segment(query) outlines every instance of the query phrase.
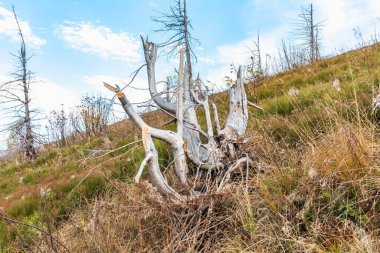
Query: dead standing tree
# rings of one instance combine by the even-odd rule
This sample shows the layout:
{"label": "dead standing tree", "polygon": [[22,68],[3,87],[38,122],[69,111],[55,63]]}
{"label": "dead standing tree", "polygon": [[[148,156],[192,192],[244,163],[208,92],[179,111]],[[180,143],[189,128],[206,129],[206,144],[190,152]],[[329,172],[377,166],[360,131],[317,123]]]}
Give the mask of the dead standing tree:
{"label": "dead standing tree", "polygon": [[[32,116],[33,112],[31,108],[30,87],[32,76],[31,72],[27,66],[31,57],[27,57],[26,48],[24,37],[17,17],[13,6],[13,11],[18,30],[19,38],[20,36],[21,46],[17,55],[13,55],[17,58],[17,71],[13,73],[14,78],[15,79],[0,85],[1,101],[2,104],[6,104],[7,109],[11,109],[12,116],[17,118],[14,122],[8,125],[5,129],[16,136],[20,136],[21,147],[25,153],[26,157],[33,160],[36,156],[35,141],[35,133],[33,132],[32,121]],[[11,136],[12,139],[15,136]]]}
{"label": "dead standing tree", "polygon": [[[52,141],[57,142],[57,143],[60,147],[64,147],[67,146],[66,135],[66,131],[68,118],[66,116],[64,110],[63,105],[62,103],[62,108],[60,112],[55,110],[51,111],[49,116],[47,117],[49,125],[45,126],[48,134],[48,142]],[[50,136],[51,134],[52,139],[51,141]]]}
{"label": "dead standing tree", "polygon": [[175,0],[173,5],[170,8],[170,13],[161,13],[161,17],[152,17],[152,20],[162,25],[162,27],[155,32],[159,32],[170,33],[169,39],[164,42],[159,44],[159,47],[164,47],[169,55],[177,53],[178,47],[183,47],[184,49],[189,76],[188,77],[190,83],[192,79],[192,58],[197,58],[193,50],[193,42],[198,42],[199,43],[197,39],[193,38],[190,31],[192,29],[191,22],[188,18],[187,13],[187,9],[186,0]]}
{"label": "dead standing tree", "polygon": [[321,24],[323,22],[315,22],[314,10],[312,4],[310,4],[309,8],[303,8],[299,16],[300,20],[296,24],[296,34],[301,41],[300,47],[306,52],[309,57],[309,62],[313,62],[320,59],[321,40],[320,36]]}
{"label": "dead standing tree", "polygon": [[[106,87],[117,94],[118,98],[129,117],[142,131],[142,138],[146,156],[142,163],[135,179],[138,181],[143,169],[147,164],[152,183],[161,194],[179,200],[189,200],[202,194],[220,191],[230,178],[232,172],[243,164],[253,165],[251,158],[237,153],[238,143],[243,142],[248,120],[248,105],[254,105],[247,100],[240,67],[237,73],[237,79],[229,88],[229,112],[225,126],[221,129],[215,104],[213,104],[214,114],[214,122],[216,126],[216,134],[212,125],[209,106],[208,94],[200,89],[196,90],[189,86],[188,79],[188,66],[181,61],[178,73],[178,84],[177,103],[168,102],[157,91],[155,77],[155,64],[157,56],[157,46],[148,40],[142,40],[147,68],[149,86],[152,98],[159,108],[171,114],[177,121],[177,132],[149,127],[135,111],[128,99],[118,86],[114,87],[105,83]],[[172,151],[174,158],[173,164],[181,186],[177,190],[169,184],[159,169],[158,156],[152,138],[156,138],[168,143]],[[202,131],[199,124],[189,123],[185,112],[190,109],[195,110],[195,106],[203,106],[206,118],[207,132]],[[203,135],[207,141],[194,146],[195,150],[190,150],[187,144],[191,139],[188,134],[189,129]],[[189,173],[188,160],[197,167],[197,173]],[[190,103],[193,98],[197,103]],[[210,176],[216,172],[217,176]]]}

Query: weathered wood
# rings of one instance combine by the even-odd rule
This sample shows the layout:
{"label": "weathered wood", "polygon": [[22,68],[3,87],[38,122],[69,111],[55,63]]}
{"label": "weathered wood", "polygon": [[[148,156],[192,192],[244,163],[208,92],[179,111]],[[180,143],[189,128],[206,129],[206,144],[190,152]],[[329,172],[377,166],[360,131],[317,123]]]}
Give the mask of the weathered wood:
{"label": "weathered wood", "polygon": [[141,38],[143,46],[145,59],[147,66],[147,70],[149,89],[150,94],[153,100],[158,106],[164,110],[165,110],[174,114],[176,114],[176,104],[169,102],[162,98],[160,93],[157,90],[157,88],[155,76],[155,65],[157,57],[157,46],[153,43],[148,40],[148,38],[145,42],[142,36]]}
{"label": "weathered wood", "polygon": [[[188,171],[185,154],[183,146],[184,143],[182,137],[171,131],[158,129],[148,126],[135,111],[123,92],[117,86],[116,88],[117,96],[124,110],[130,118],[142,132],[142,139],[146,155],[150,154],[147,161],[152,184],[157,188],[159,192],[165,195],[171,195],[176,197],[180,196],[174,189],[170,187],[165,179],[164,179],[159,167],[158,160],[158,155],[153,142],[152,137],[159,139],[168,143],[172,150],[174,157],[174,165],[176,173],[179,178],[180,182],[184,189],[189,191],[190,188],[187,177]],[[108,87],[111,85],[107,84],[104,86]]]}
{"label": "weathered wood", "polygon": [[[211,118],[209,105],[208,96],[207,94],[203,94],[204,99],[202,100],[199,98],[198,98],[193,89],[190,89],[190,92],[194,100],[205,109],[204,110],[206,120],[208,139],[213,138],[213,128]],[[199,93],[201,93],[200,91]]]}
{"label": "weathered wood", "polygon": [[177,132],[182,138],[183,136],[183,129],[184,125],[183,114],[183,58],[184,50],[185,49],[181,48],[179,53],[180,57],[180,60],[178,74],[178,82],[177,101],[177,110],[176,114],[177,120]]}
{"label": "weathered wood", "polygon": [[219,133],[226,139],[232,140],[238,137],[243,137],[245,133],[248,121],[247,98],[244,85],[242,78],[241,67],[239,67],[237,75],[237,81],[232,85],[228,91],[229,97],[229,112],[227,120],[224,129]]}
{"label": "weathered wood", "polygon": [[[200,152],[199,148],[201,143],[199,132],[196,130],[199,125],[196,116],[195,107],[190,98],[189,85],[189,75],[190,75],[188,67],[185,70],[184,83],[183,118],[184,116],[183,132],[183,136],[186,142],[187,146],[187,151],[198,157],[199,157]],[[177,114],[177,105],[173,103],[167,101],[160,96],[161,94],[157,91],[157,87],[155,77],[155,64],[157,57],[157,46],[153,43],[148,40],[144,40],[142,36],[141,38],[144,50],[145,59],[147,66],[147,72],[149,85],[149,89],[152,99],[156,103],[158,107],[175,115]]]}
{"label": "weathered wood", "polygon": [[[213,191],[219,192],[230,178],[233,171],[244,163],[251,167],[253,162],[247,157],[241,158],[235,148],[244,136],[248,121],[248,105],[261,109],[260,107],[248,101],[242,78],[241,67],[238,69],[236,82],[228,89],[229,99],[229,113],[224,128],[221,129],[216,105],[212,103],[216,133],[214,131],[210,110],[209,100],[207,92],[202,92],[199,76],[197,80],[198,90],[193,90],[196,86],[192,84],[190,67],[188,63],[184,64],[184,49],[180,49],[180,66],[178,72],[178,90],[176,103],[172,103],[167,99],[162,98],[157,89],[155,77],[155,64],[157,56],[157,45],[141,38],[143,44],[148,76],[149,88],[152,98],[159,108],[174,116],[177,123],[177,133],[167,130],[162,130],[148,126],[134,110],[131,104],[119,88],[104,84],[107,88],[116,93],[125,111],[133,122],[140,128],[146,157],[142,162],[134,180],[138,182],[146,165],[148,166],[151,181],[158,191],[164,195],[174,196],[178,199],[185,200],[193,199],[198,193],[194,190],[196,183],[190,182],[188,176],[189,172],[187,158],[199,168],[208,170],[208,175],[215,169],[220,172],[223,176],[215,181],[216,185]],[[158,157],[152,138],[157,138],[169,144],[174,157],[173,164],[181,185],[178,191],[172,188],[163,176],[159,168]],[[202,130],[197,119],[196,110],[197,106],[202,106],[204,110],[207,128],[207,134]],[[207,141],[201,143],[200,133],[207,137]],[[231,159],[236,159],[229,168],[226,164],[231,164]],[[195,177],[197,182],[198,172]]]}

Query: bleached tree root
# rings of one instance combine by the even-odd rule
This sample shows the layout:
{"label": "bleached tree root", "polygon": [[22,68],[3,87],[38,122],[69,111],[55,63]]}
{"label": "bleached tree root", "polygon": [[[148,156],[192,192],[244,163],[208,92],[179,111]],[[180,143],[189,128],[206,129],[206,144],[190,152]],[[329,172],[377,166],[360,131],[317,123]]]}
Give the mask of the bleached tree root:
{"label": "bleached tree root", "polygon": [[[175,116],[177,123],[177,132],[149,127],[135,111],[125,95],[118,86],[114,87],[105,83],[108,89],[115,92],[124,110],[141,131],[146,158],[142,162],[135,177],[135,182],[139,182],[144,169],[147,165],[152,184],[161,194],[182,203],[199,199],[208,194],[220,192],[229,181],[233,172],[244,164],[249,167],[253,167],[254,163],[250,158],[239,156],[238,144],[244,141],[244,136],[248,122],[248,105],[258,109],[262,108],[248,101],[242,77],[241,66],[237,72],[237,80],[230,87],[228,91],[229,97],[229,113],[224,128],[221,128],[216,105],[212,104],[214,115],[215,133],[211,117],[209,100],[207,92],[202,91],[199,76],[196,81],[198,85],[198,90],[194,90],[194,84],[190,85],[189,68],[182,61],[183,49],[181,52],[178,84],[177,103],[173,103],[163,98],[157,90],[155,78],[155,64],[157,56],[157,46],[148,40],[141,38],[143,45],[148,77],[149,89],[152,99],[159,108]],[[173,165],[180,184],[178,191],[171,187],[161,172],[158,160],[158,154],[152,138],[156,138],[165,142],[169,145],[174,157]],[[204,107],[207,131],[203,131],[198,123],[195,109],[199,106]],[[188,160],[198,169],[195,176],[189,173]],[[206,137],[205,143],[201,142],[200,134]],[[206,172],[198,172],[199,168]],[[197,185],[201,185],[201,191]],[[194,177],[191,181],[189,177]],[[226,166],[232,163],[230,167]]]}

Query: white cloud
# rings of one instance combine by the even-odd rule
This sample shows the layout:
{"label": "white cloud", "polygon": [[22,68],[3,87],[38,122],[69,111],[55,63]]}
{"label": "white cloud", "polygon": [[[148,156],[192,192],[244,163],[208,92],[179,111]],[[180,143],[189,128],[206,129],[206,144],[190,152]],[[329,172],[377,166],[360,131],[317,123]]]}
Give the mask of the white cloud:
{"label": "white cloud", "polygon": [[[16,21],[12,12],[0,6],[0,36],[6,37],[10,39],[14,42],[19,42],[20,40]],[[36,49],[38,49],[45,44],[47,41],[35,35],[32,30],[28,22],[26,21],[22,21],[18,16],[20,26],[24,36],[26,44]]]}
{"label": "white cloud", "polygon": [[66,108],[70,107],[74,107],[76,105],[80,102],[81,95],[74,92],[74,90],[64,87],[64,85],[56,83],[47,79],[41,77],[37,77],[38,82],[31,86],[31,91],[32,105],[38,108],[46,114],[53,110],[57,110],[60,109],[62,104],[64,104]]}
{"label": "white cloud", "polygon": [[129,62],[135,62],[141,60],[141,53],[139,49],[141,42],[126,32],[114,33],[109,27],[95,25],[90,22],[75,22],[65,21],[63,25],[59,25],[56,31],[61,38],[71,47],[77,50],[87,53],[97,55],[105,59],[114,59]]}

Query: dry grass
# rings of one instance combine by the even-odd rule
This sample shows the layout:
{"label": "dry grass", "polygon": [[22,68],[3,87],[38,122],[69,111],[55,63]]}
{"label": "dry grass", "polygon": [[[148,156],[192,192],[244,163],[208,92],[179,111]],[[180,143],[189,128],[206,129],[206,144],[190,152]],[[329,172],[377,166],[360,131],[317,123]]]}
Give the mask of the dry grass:
{"label": "dry grass", "polygon": [[[380,170],[378,166],[379,141],[373,123],[363,121],[360,125],[346,122],[336,129],[336,120],[326,135],[314,139],[298,148],[285,150],[279,147],[272,136],[252,135],[246,150],[259,166],[255,171],[242,170],[234,175],[234,179],[219,195],[206,197],[203,203],[190,203],[186,206],[176,206],[166,203],[148,183],[134,185],[117,182],[112,182],[112,189],[104,196],[95,200],[84,209],[74,212],[57,232],[69,251],[74,252],[380,252]],[[254,143],[262,143],[262,145],[251,145]]]}

